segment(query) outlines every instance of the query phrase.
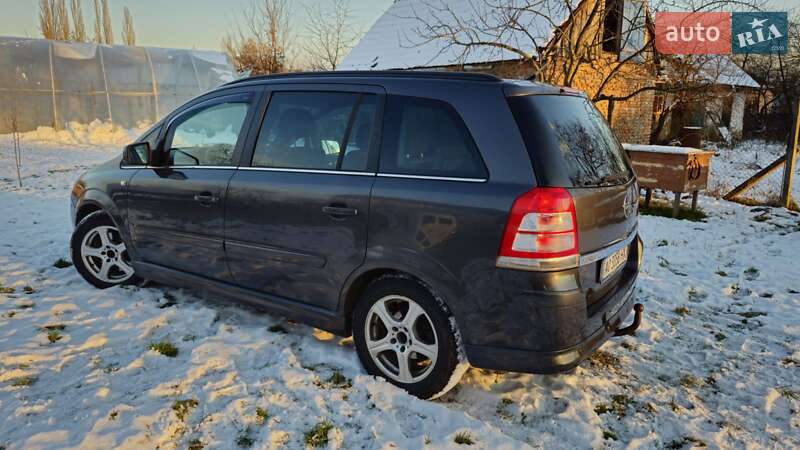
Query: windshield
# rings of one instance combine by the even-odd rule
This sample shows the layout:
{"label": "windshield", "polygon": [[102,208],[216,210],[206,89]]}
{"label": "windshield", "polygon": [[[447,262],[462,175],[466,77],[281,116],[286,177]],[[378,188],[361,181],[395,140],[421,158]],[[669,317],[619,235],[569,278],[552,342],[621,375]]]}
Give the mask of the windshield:
{"label": "windshield", "polygon": [[530,154],[539,183],[543,185],[568,187],[611,186],[625,183],[633,177],[622,148],[603,117],[586,98],[572,95],[530,95],[509,98],[509,103]]}

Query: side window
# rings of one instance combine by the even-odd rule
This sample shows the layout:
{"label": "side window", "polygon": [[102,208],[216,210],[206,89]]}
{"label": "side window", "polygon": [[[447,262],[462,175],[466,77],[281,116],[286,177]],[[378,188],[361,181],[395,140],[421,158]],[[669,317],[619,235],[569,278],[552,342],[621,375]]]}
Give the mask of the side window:
{"label": "side window", "polygon": [[210,165],[222,166],[233,165],[233,154],[249,108],[249,103],[242,101],[235,101],[216,104],[196,112],[185,118],[174,128],[169,149],[170,165],[179,166]]}
{"label": "side window", "polygon": [[252,162],[254,167],[361,171],[366,170],[369,143],[374,121],[376,100],[374,95],[364,95],[352,93],[320,92],[277,92],[272,95],[257,142]]}
{"label": "side window", "polygon": [[402,96],[388,96],[383,142],[380,161],[380,169],[381,173],[470,178],[486,178],[486,171],[477,149],[467,129],[458,113],[447,103],[436,100]]}

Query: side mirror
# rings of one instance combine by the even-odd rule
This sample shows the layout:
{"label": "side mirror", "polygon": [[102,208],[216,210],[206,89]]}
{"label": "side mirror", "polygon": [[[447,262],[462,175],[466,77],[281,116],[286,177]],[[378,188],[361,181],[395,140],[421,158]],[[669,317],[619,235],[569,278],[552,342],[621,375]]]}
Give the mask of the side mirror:
{"label": "side mirror", "polygon": [[128,145],[124,147],[122,162],[123,165],[136,166],[144,166],[149,164],[151,159],[151,151],[149,143],[145,142],[141,142]]}

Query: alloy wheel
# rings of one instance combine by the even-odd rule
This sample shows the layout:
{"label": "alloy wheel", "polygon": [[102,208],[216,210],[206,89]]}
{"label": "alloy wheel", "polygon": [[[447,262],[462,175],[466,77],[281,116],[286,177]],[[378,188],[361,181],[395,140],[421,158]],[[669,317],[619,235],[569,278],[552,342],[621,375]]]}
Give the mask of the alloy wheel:
{"label": "alloy wheel", "polygon": [[436,333],[431,319],[422,307],[408,297],[396,295],[390,295],[381,298],[373,304],[368,313],[365,327],[366,347],[373,361],[385,375],[399,382],[408,384],[417,382],[425,378],[431,371],[435,365],[438,353],[438,345]]}
{"label": "alloy wheel", "polygon": [[83,237],[80,249],[82,261],[91,274],[99,280],[108,283],[116,284],[124,282],[135,274],[125,245],[121,238],[119,231],[114,226],[103,225],[92,229]]}

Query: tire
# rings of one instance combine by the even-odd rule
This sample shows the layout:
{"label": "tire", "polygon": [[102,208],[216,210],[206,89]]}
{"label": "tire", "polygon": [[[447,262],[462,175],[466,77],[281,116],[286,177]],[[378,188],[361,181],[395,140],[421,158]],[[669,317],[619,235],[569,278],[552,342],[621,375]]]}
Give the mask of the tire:
{"label": "tire", "polygon": [[468,365],[460,363],[458,344],[450,319],[431,292],[419,283],[407,278],[388,276],[377,279],[368,286],[355,308],[353,315],[353,338],[361,363],[369,374],[384,378],[391,383],[422,399],[428,399],[442,395],[457,384]]}
{"label": "tire", "polygon": [[119,285],[136,283],[140,280],[135,274],[125,245],[116,226],[106,213],[102,211],[97,211],[87,216],[76,226],[71,239],[71,255],[73,264],[81,276],[88,282],[97,288],[104,289]]}

